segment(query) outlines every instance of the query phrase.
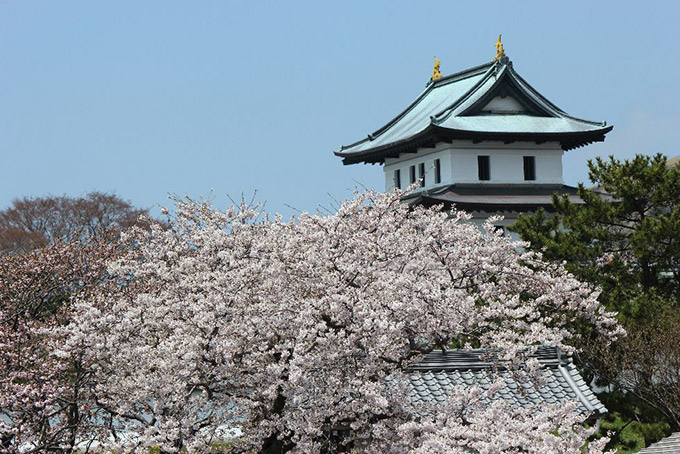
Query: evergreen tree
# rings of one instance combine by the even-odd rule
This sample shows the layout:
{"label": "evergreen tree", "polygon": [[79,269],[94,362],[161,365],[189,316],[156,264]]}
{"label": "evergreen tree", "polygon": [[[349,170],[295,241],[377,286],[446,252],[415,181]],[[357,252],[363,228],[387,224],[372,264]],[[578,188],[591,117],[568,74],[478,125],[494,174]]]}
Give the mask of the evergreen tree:
{"label": "evergreen tree", "polygon": [[[521,215],[511,229],[530,242],[530,249],[542,252],[545,259],[565,262],[565,267],[583,281],[599,285],[602,290],[599,299],[608,309],[619,312],[619,319],[630,335],[607,348],[584,326],[582,340],[582,366],[603,384],[612,384],[625,393],[623,398],[612,399],[610,409],[615,418],[627,413],[634,423],[658,421],[660,415],[669,425],[666,429],[680,430],[680,373],[669,374],[668,370],[680,371],[680,345],[680,312],[678,305],[680,296],[680,167],[668,167],[665,155],[658,154],[652,157],[640,155],[622,162],[612,157],[589,161],[589,178],[594,186],[588,189],[581,183],[577,191],[583,203],[574,203],[566,196],[555,195],[553,199],[554,215],[541,210],[531,215]],[[656,439],[661,433],[649,435],[647,426],[645,439]]]}

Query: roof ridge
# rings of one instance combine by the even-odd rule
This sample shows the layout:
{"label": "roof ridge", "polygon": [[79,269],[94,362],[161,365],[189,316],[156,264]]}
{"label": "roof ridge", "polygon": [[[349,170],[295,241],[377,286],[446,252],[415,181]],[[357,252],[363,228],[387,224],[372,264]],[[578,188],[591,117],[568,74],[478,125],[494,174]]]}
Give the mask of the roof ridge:
{"label": "roof ridge", "polygon": [[[585,395],[583,391],[572,375],[575,368],[571,368],[572,363],[570,362],[567,367],[557,366],[560,373],[567,382],[574,392],[581,403],[585,406],[588,411],[596,411],[595,407],[591,401]],[[580,381],[584,383],[585,383],[581,378]]]}
{"label": "roof ridge", "polygon": [[[419,362],[410,366],[408,370],[417,371],[437,369],[446,370],[464,370],[482,368],[486,368],[490,366],[500,370],[506,369],[507,360],[498,360],[495,354],[496,350],[480,348],[481,349],[464,349],[434,350],[425,355],[423,359]],[[557,347],[543,346],[539,346],[528,356],[537,359],[543,366],[558,367],[562,365],[567,365],[571,363],[571,358],[563,356]],[[482,359],[487,354],[493,356],[488,359]]]}
{"label": "roof ridge", "polygon": [[463,79],[471,77],[480,73],[485,72],[496,64],[496,62],[492,61],[477,66],[472,68],[470,68],[448,75],[436,80],[428,82],[428,86],[433,85],[437,86],[446,85],[450,83],[456,82]]}

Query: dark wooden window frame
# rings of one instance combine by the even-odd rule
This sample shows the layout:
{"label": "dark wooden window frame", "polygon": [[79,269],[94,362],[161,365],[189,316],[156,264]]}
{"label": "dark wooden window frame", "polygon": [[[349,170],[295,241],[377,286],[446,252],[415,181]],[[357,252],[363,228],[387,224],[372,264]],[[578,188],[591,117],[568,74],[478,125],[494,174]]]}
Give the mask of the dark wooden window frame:
{"label": "dark wooden window frame", "polygon": [[536,161],[535,156],[523,156],[524,181],[531,181],[536,180]]}
{"label": "dark wooden window frame", "polygon": [[478,177],[480,181],[486,181],[490,180],[490,157],[487,155],[478,155]]}

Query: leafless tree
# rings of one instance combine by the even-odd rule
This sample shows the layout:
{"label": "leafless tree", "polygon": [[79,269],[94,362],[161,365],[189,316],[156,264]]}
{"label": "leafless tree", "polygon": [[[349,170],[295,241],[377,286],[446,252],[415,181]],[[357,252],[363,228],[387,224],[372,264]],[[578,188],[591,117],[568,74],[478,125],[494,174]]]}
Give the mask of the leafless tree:
{"label": "leafless tree", "polygon": [[665,415],[675,429],[680,429],[680,310],[672,308],[657,316],[646,325],[638,326],[636,330],[629,330],[629,336],[621,342],[620,349],[626,352],[617,359],[621,365],[622,372],[615,378],[619,386],[632,393],[658,410]]}
{"label": "leafless tree", "polygon": [[76,198],[64,196],[26,197],[14,200],[12,206],[0,212],[0,253],[10,253],[25,252],[61,241],[66,242],[88,238],[96,238],[108,241],[115,240],[121,230],[135,225],[142,226],[148,225],[144,218],[149,216],[149,210],[132,207],[130,202],[122,199],[114,194],[92,192],[83,197]]}

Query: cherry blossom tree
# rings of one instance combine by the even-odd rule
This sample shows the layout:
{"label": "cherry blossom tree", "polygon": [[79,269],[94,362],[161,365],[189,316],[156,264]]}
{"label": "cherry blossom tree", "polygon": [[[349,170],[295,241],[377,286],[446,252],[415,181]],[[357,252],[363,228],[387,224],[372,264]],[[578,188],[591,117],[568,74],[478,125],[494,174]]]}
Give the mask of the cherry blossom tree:
{"label": "cherry blossom tree", "polygon": [[[234,430],[241,434],[230,443],[232,452],[311,453],[334,449],[363,450],[367,452],[451,452],[454,448],[472,452],[545,452],[545,446],[557,452],[578,452],[590,433],[579,425],[583,417],[563,408],[534,412],[511,411],[500,404],[483,407],[477,390],[460,390],[444,408],[429,412],[414,408],[408,398],[408,367],[434,349],[468,345],[494,349],[502,360],[540,375],[529,356],[533,345],[555,345],[568,352],[573,323],[588,323],[609,339],[621,333],[612,316],[597,305],[597,291],[575,280],[561,266],[542,262],[538,253],[522,252],[521,245],[493,231],[491,220],[485,233],[476,228],[464,213],[405,206],[397,194],[367,192],[343,204],[335,215],[302,215],[289,223],[244,205],[221,212],[191,199],[180,203],[170,227],[152,226],[151,231],[135,230],[128,239],[138,245],[137,255],[117,260],[108,267],[120,288],[136,290],[103,292],[78,300],[75,321],[67,329],[69,341],[62,354],[83,350],[91,371],[99,406],[112,414],[108,447],[129,451],[155,445],[163,452],[207,452]],[[336,429],[346,429],[342,440],[330,440]],[[598,452],[602,444],[591,444],[591,451]]]}
{"label": "cherry blossom tree", "polygon": [[71,323],[71,300],[76,295],[84,296],[95,291],[100,292],[105,284],[106,261],[120,253],[116,247],[100,242],[64,244],[58,241],[53,245],[22,254],[0,255],[0,452],[71,452],[76,442],[83,434],[90,433],[100,411],[91,405],[93,400],[89,392],[90,368],[83,361],[83,349],[72,344],[69,351],[57,355],[69,334],[61,328]]}

